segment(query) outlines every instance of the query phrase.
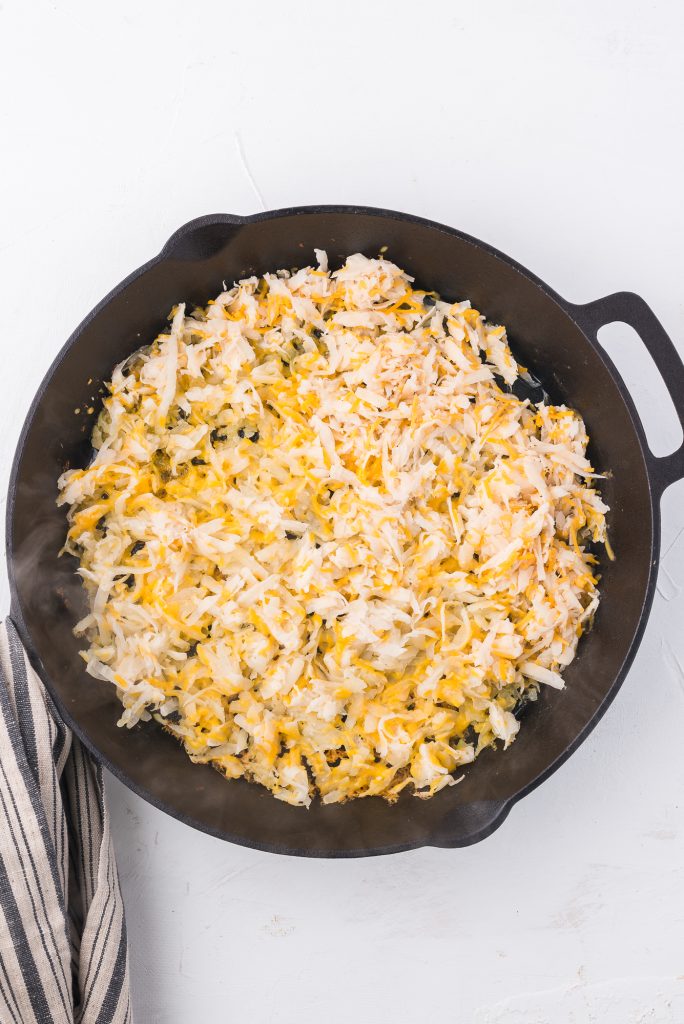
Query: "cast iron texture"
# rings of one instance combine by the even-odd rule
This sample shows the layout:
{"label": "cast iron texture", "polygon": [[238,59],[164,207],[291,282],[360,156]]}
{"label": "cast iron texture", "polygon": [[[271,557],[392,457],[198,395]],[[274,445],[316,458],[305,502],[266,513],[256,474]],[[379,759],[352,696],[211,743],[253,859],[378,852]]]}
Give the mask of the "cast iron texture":
{"label": "cast iron texture", "polygon": [[[8,497],[7,548],[14,619],[33,662],[66,720],[99,760],[136,793],[188,824],[235,843],[274,852],[329,857],[383,854],[428,845],[457,848],[483,839],[502,823],[514,803],[549,776],[583,741],[613,699],[637,650],[652,600],[660,540],[659,498],[667,485],[684,474],[684,446],[667,458],[657,459],[649,452],[637,413],[614,366],[595,340],[600,325],[617,320],[633,325],[654,357],[684,424],[684,369],[673,345],[646,303],[636,295],[622,292],[583,306],[569,304],[513,260],[461,232],[409,215],[358,207],[303,207],[244,217],[213,215],[190,222],[173,235],[160,254],[117,286],[76,329],[50,368],[29,411],[16,452]],[[328,807],[316,802],[308,811],[278,802],[259,786],[224,779],[209,767],[192,765],[178,744],[152,723],[130,731],[115,726],[120,710],[113,688],[86,675],[71,628],[85,607],[72,558],[56,558],[66,532],[64,510],[56,508],[56,481],[65,466],[85,465],[90,453],[88,438],[101,401],[99,386],[119,360],[155,336],[178,300],[203,304],[227,282],[253,274],[311,263],[314,247],[327,249],[333,267],[356,250],[373,256],[386,245],[387,256],[415,276],[417,282],[453,300],[467,297],[493,321],[506,323],[514,352],[539,377],[553,399],[577,407],[589,427],[593,464],[614,473],[603,483],[616,562],[603,565],[602,602],[593,630],[583,638],[562,692],[546,688],[527,714],[517,740],[507,753],[485,751],[465,774],[465,780],[426,802],[407,796],[391,806],[376,797]]]}

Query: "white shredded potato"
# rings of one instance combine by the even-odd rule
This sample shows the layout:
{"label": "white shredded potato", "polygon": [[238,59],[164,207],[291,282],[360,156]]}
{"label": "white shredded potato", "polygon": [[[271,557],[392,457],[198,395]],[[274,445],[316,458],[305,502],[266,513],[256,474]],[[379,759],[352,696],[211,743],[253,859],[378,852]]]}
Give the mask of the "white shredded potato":
{"label": "white shredded potato", "polygon": [[89,644],[83,654],[90,675],[114,683],[124,708],[120,724],[130,727],[153,716],[182,741],[192,761],[210,763],[231,778],[247,776],[291,804],[308,805],[315,794],[327,803],[376,794],[393,800],[404,787],[425,798],[458,781],[460,768],[497,741],[508,747],[519,729],[516,709],[545,685],[557,688],[599,601],[591,541],[607,543],[604,505],[586,456],[587,434],[581,416],[566,407],[520,400],[509,390],[520,374],[502,327],[489,324],[467,301],[451,304],[412,286],[412,278],[388,260],[352,255],[339,270],[328,272],[326,253],[316,250],[318,267],[245,279],[201,309],[174,308],[169,331],[116,367],[93,436],[95,455],[88,468],[68,470],[59,480],[60,502],[69,505],[66,551],[78,558],[91,610],[75,629]]}

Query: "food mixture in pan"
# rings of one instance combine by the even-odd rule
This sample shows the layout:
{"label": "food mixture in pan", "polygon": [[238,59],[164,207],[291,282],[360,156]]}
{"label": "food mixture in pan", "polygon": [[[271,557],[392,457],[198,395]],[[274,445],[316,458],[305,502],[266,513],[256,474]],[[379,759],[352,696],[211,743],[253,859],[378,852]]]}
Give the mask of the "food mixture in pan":
{"label": "food mixture in pan", "polygon": [[510,389],[524,371],[511,356],[504,327],[491,324],[468,301],[449,303],[413,286],[412,278],[388,260],[351,255],[341,269],[329,273],[325,252],[316,251],[317,267],[244,279],[201,309],[173,308],[167,331],[116,367],[93,436],[95,456],[88,468],[63,473],[59,501],[69,506],[66,551],[78,557],[91,611],[76,627],[88,646],[82,653],[90,675],[113,683],[124,708],[120,725],[156,718],[183,743],[192,761],[210,763],[230,778],[245,776],[291,804],[308,805],[316,794],[327,804],[373,794],[393,799],[405,788],[423,798],[459,781],[461,768],[491,745],[509,746],[519,729],[515,710],[544,686],[558,687],[600,600],[591,542],[607,543],[604,505],[585,453],[588,439],[583,420],[573,409],[518,399]]}

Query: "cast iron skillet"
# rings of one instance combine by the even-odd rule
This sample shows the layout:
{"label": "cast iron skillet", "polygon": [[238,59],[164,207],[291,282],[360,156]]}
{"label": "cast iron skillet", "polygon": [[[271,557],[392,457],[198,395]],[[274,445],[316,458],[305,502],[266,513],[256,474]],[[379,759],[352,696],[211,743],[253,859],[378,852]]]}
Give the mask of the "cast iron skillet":
{"label": "cast iron skillet", "polygon": [[[589,734],[614,697],[637,650],[651,605],[659,557],[661,493],[684,474],[684,447],[660,460],[650,454],[636,410],[614,366],[595,340],[598,328],[611,321],[625,321],[637,330],[661,372],[684,425],[684,368],[670,339],[646,303],[634,293],[618,293],[582,306],[569,304],[529,272],[493,248],[455,230],[419,218],[383,210],[352,207],[302,207],[243,217],[216,214],[190,222],[174,234],[158,255],[115,288],[79,326],[52,364],[28,413],[13,463],[7,513],[7,549],[14,619],[32,661],[69,725],[102,763],[135,792],[182,821],[232,842],[274,852],[331,857],[383,854],[423,846],[460,847],[483,839],[503,822],[514,803],[555,771]],[[278,802],[259,786],[224,779],[210,767],[192,765],[178,744],[151,722],[130,732],[116,727],[119,709],[112,687],[86,676],[71,629],[85,605],[72,558],[56,558],[65,532],[64,510],[56,508],[56,480],[66,466],[86,465],[90,452],[88,438],[101,401],[100,385],[116,363],[160,330],[171,307],[180,300],[203,304],[221,289],[221,282],[312,262],[314,247],[327,249],[333,265],[357,250],[375,256],[381,247],[422,284],[451,299],[468,298],[492,320],[506,323],[515,353],[540,378],[553,399],[577,407],[589,427],[594,465],[615,471],[603,485],[617,561],[603,566],[602,601],[593,630],[583,638],[561,693],[546,687],[527,713],[517,740],[505,754],[486,750],[468,771],[464,781],[426,802],[407,796],[392,807],[376,797],[330,807],[316,802],[308,811]]]}

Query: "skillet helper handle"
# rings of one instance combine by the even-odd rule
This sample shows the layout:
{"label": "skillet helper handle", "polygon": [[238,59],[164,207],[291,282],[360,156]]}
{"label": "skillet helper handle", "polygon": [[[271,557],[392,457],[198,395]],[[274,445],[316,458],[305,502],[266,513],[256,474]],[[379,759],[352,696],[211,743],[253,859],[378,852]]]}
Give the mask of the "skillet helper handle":
{"label": "skillet helper handle", "polygon": [[511,801],[502,801],[484,800],[462,805],[451,815],[444,818],[429,840],[428,845],[439,848],[455,848],[467,846],[483,840],[503,824],[512,806]]}
{"label": "skillet helper handle", "polygon": [[225,214],[204,215],[194,219],[181,226],[168,240],[161,251],[161,255],[167,259],[200,260],[210,258],[223,250],[231,239],[245,223],[245,218],[238,215]]}
{"label": "skillet helper handle", "polygon": [[[684,364],[673,342],[648,304],[639,295],[629,292],[618,292],[596,300],[587,304],[574,307],[573,314],[580,325],[595,341],[600,328],[612,322],[624,322],[634,329],[649,352],[667,388],[684,433]],[[659,497],[669,485],[684,477],[684,442],[676,451],[664,457],[648,456],[649,470],[654,489]]]}

